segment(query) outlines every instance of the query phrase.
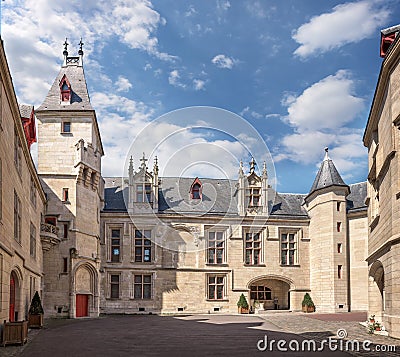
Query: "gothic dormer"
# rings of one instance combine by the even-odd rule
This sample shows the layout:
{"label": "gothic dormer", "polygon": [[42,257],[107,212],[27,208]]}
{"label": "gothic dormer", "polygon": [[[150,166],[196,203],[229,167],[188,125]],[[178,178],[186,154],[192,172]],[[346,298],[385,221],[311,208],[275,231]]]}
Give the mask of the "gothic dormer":
{"label": "gothic dormer", "polygon": [[240,215],[245,215],[249,214],[254,215],[268,215],[268,177],[266,167],[266,163],[264,162],[262,176],[258,176],[255,169],[257,165],[254,158],[252,158],[249,164],[250,169],[247,176],[244,174],[242,161],[240,162],[238,186],[238,208]]}
{"label": "gothic dormer", "polygon": [[193,182],[190,188],[190,198],[194,200],[201,200],[202,198],[202,184],[198,177],[196,177],[196,178]]}
{"label": "gothic dormer", "polygon": [[158,208],[158,166],[158,161],[156,156],[154,161],[153,172],[149,172],[146,162],[149,161],[147,160],[144,152],[140,161],[141,163],[139,169],[135,172],[133,165],[133,158],[131,157],[128,170],[129,178],[129,200],[128,207],[131,212],[140,213],[147,213],[151,211],[157,212]]}
{"label": "gothic dormer", "polygon": [[64,104],[70,104],[71,102],[71,85],[66,75],[67,74],[64,74],[61,80],[59,85],[60,89],[60,95],[61,103]]}

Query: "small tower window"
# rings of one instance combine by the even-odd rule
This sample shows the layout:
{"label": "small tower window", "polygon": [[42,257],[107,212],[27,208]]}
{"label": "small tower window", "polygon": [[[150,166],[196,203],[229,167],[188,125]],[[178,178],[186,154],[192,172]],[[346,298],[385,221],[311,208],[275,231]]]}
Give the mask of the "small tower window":
{"label": "small tower window", "polygon": [[62,133],[71,133],[71,122],[67,121],[63,121],[65,122],[62,122]]}
{"label": "small tower window", "polygon": [[196,178],[193,182],[190,189],[190,195],[191,199],[202,199],[202,184],[200,180],[196,177]]}

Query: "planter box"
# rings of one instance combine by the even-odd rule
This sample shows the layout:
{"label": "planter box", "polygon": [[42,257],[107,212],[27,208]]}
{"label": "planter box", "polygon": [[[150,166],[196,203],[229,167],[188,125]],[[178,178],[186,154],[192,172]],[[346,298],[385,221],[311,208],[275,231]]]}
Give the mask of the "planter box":
{"label": "planter box", "polygon": [[302,306],[302,311],[306,313],[310,313],[315,312],[315,307],[313,306]]}
{"label": "planter box", "polygon": [[239,306],[238,311],[240,314],[247,314],[249,313],[249,309],[247,307],[247,309],[240,307]]}
{"label": "planter box", "polygon": [[43,314],[35,315],[28,314],[28,318],[29,324],[28,322],[29,328],[42,328],[43,326]]}
{"label": "planter box", "polygon": [[4,319],[3,330],[3,336],[2,345],[4,346],[7,344],[19,344],[23,345],[27,341],[28,329],[28,321],[8,322]]}

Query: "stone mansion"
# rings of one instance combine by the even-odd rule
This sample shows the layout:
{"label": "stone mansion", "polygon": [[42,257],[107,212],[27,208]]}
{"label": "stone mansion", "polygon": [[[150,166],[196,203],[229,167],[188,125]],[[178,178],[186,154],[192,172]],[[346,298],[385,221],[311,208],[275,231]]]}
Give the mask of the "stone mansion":
{"label": "stone mansion", "polygon": [[[392,137],[385,123],[398,123],[399,116],[378,120],[385,112],[379,111],[384,101],[390,101],[392,116],[400,102],[385,94],[389,87],[395,93],[400,82],[397,65],[400,54],[400,44],[396,36],[385,57],[364,141],[370,149],[371,170],[366,183],[346,184],[326,151],[321,156],[320,168],[308,194],[291,194],[274,192],[269,182],[266,166],[257,173],[254,159],[247,165],[238,162],[238,176],[232,180],[201,177],[159,177],[159,161],[147,166],[147,157],[138,150],[142,165],[135,169],[131,161],[126,177],[102,177],[101,163],[104,152],[95,111],[90,102],[84,73],[82,43],[76,56],[70,56],[65,45],[62,67],[42,104],[37,108],[18,106],[2,44],[0,49],[1,73],[0,192],[0,225],[2,240],[0,244],[0,318],[12,320],[25,317],[33,292],[39,290],[47,316],[72,318],[112,313],[186,313],[236,313],[239,297],[243,292],[252,307],[256,299],[264,309],[300,310],[305,292],[310,294],[318,312],[368,311],[379,316],[392,334],[400,337],[398,298],[394,276],[396,270],[393,256],[399,257],[397,224],[386,230],[382,227],[399,215],[398,190],[392,198],[389,188],[395,189],[395,183],[385,183],[385,178],[391,167],[400,184],[398,147],[399,130],[393,137],[396,141],[388,150],[380,136]],[[38,125],[38,162],[36,170],[28,149],[36,139],[35,120]],[[387,295],[382,280],[385,272],[392,274]],[[387,232],[387,243],[374,242],[384,237],[375,232]],[[380,155],[380,150],[386,150],[390,158]],[[377,222],[378,200],[381,217]],[[394,213],[387,212],[387,203]],[[389,308],[391,317],[385,315]]]}

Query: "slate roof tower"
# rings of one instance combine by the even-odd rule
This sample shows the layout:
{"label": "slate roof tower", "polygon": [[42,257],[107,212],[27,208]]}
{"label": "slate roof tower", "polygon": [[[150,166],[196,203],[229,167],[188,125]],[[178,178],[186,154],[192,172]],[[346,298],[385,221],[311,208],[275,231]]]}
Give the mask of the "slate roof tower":
{"label": "slate roof tower", "polygon": [[64,60],[60,70],[44,101],[36,111],[38,122],[38,133],[40,138],[38,146],[38,172],[48,199],[48,203],[45,218],[46,223],[54,225],[60,243],[55,239],[44,256],[45,284],[44,307],[48,315],[75,317],[84,316],[97,316],[99,312],[99,276],[100,258],[99,254],[100,224],[100,212],[103,202],[103,180],[101,176],[101,161],[103,150],[96,114],[91,105],[83,67],[83,44],[81,40],[78,56],[68,56],[67,40],[64,44]]}

